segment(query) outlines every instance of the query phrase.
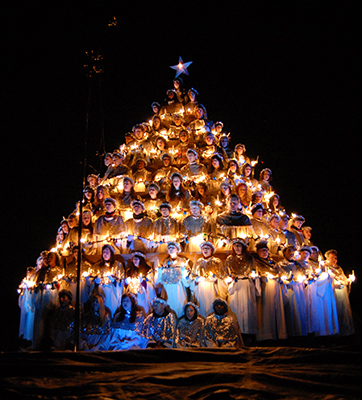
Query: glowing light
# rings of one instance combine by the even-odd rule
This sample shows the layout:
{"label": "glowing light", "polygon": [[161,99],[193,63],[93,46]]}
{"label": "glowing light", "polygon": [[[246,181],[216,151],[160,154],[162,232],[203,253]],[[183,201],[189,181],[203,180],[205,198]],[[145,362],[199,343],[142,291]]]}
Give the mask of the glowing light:
{"label": "glowing light", "polygon": [[187,68],[192,64],[192,60],[191,62],[185,62],[185,64],[180,56],[178,64],[169,67],[171,68],[175,70],[176,70],[176,76],[174,77],[178,77],[178,76],[183,73],[187,75],[189,75]]}

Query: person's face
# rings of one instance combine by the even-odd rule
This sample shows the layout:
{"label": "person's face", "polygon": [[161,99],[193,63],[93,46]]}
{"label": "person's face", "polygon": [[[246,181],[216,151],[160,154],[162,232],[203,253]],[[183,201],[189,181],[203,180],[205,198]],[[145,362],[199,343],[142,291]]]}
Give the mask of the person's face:
{"label": "person's face", "polygon": [[178,81],[174,81],[173,84],[174,82],[174,87],[176,90],[179,89],[180,85]]}
{"label": "person's face", "polygon": [[179,189],[181,185],[181,179],[178,177],[174,177],[172,181],[175,188],[175,189]]}
{"label": "person's face", "polygon": [[161,160],[163,161],[163,165],[166,167],[170,166],[171,162],[170,158],[166,156]]}
{"label": "person's face", "polygon": [[197,187],[198,193],[202,196],[204,196],[205,192],[205,188],[203,186],[199,186]]}
{"label": "person's face", "polygon": [[116,207],[112,204],[114,203],[108,202],[105,203],[105,208],[108,213],[110,213],[114,212],[115,208]]}
{"label": "person's face", "polygon": [[157,196],[157,192],[156,188],[152,187],[150,187],[148,191],[151,198],[156,198]]}
{"label": "person's face", "polygon": [[190,101],[193,101],[191,102],[195,101],[196,97],[195,93],[192,92],[188,93],[188,94]]}
{"label": "person's face", "polygon": [[165,149],[165,142],[164,144],[163,140],[159,139],[156,141],[156,145],[158,149],[163,150]]}
{"label": "person's face", "polygon": [[225,148],[228,146],[228,139],[226,138],[222,138],[221,141],[221,146]]}
{"label": "person's face", "polygon": [[47,262],[48,266],[52,268],[53,267],[55,267],[56,263],[56,255],[52,252],[50,252],[47,257]]}
{"label": "person's face", "polygon": [[211,135],[209,135],[205,137],[205,141],[207,145],[212,145],[214,141],[214,137]]}
{"label": "person's face", "polygon": [[215,314],[220,315],[224,315],[227,311],[227,309],[224,303],[218,302],[214,305],[214,308]]}
{"label": "person's face", "polygon": [[268,181],[270,179],[270,175],[268,171],[265,171],[262,176],[262,179],[266,181]]}
{"label": "person's face", "polygon": [[239,243],[234,243],[233,246],[233,248],[235,252],[237,255],[241,255],[243,250],[243,246]]}
{"label": "person's face", "polygon": [[329,253],[327,257],[326,255],[326,259],[329,264],[333,266],[335,266],[337,263],[338,259],[336,254],[330,253],[330,255]]}
{"label": "person's face", "polygon": [[243,147],[239,146],[236,148],[236,151],[238,155],[242,155],[244,151]]}
{"label": "person's face", "polygon": [[70,301],[69,297],[67,295],[63,294],[62,293],[59,297],[59,302],[61,307],[65,307],[69,305]]}
{"label": "person's face", "polygon": [[224,195],[229,195],[230,193],[230,187],[227,185],[221,185],[221,189]]}
{"label": "person's face", "polygon": [[181,133],[180,134],[180,141],[182,142],[186,142],[188,138],[187,134],[183,132]]}
{"label": "person's face", "polygon": [[254,212],[254,215],[253,213],[254,218],[259,219],[261,219],[263,215],[263,211],[262,209],[258,209],[258,210]]}
{"label": "person's face", "polygon": [[191,321],[194,317],[196,312],[194,308],[195,307],[193,307],[189,305],[190,306],[187,306],[185,311],[185,315],[187,319],[187,320]]}
{"label": "person's face", "polygon": [[139,257],[135,256],[132,257],[133,264],[137,267],[139,266],[140,262],[140,261]]}
{"label": "person's face", "polygon": [[153,309],[156,315],[160,316],[164,313],[165,309],[165,305],[162,302],[156,301],[153,306]]}
{"label": "person's face", "polygon": [[98,312],[100,307],[99,301],[98,301],[97,297],[94,297],[93,301],[92,302],[92,307],[95,312]]}
{"label": "person's face", "polygon": [[159,129],[161,124],[161,120],[158,118],[154,118],[153,123],[154,130],[155,129]]}
{"label": "person's face", "polygon": [[143,132],[140,128],[136,128],[134,132],[134,134],[137,139],[141,139],[143,136]]}
{"label": "person's face", "polygon": [[170,209],[167,207],[162,207],[161,209],[160,207],[160,212],[162,216],[162,217],[167,218],[170,214]]}
{"label": "person's face", "polygon": [[256,203],[260,203],[262,198],[262,195],[260,194],[256,194],[255,197],[255,201]]}
{"label": "person's face", "polygon": [[237,166],[236,164],[232,162],[231,164],[230,162],[229,168],[231,172],[235,173],[237,170]]}
{"label": "person's face", "polygon": [[279,225],[279,219],[277,218],[272,218],[269,223],[272,229],[277,229]]}
{"label": "person's face", "polygon": [[97,194],[97,198],[100,200],[104,198],[104,192],[103,188],[99,188],[101,189],[98,189]]}
{"label": "person's face", "polygon": [[269,254],[269,250],[267,248],[263,247],[263,248],[257,250],[257,254],[258,254],[260,258],[264,259],[268,258]]}
{"label": "person's face", "polygon": [[88,226],[89,225],[91,221],[91,217],[90,213],[83,213],[82,217],[82,221],[84,225]]}
{"label": "person's face", "polygon": [[246,187],[243,185],[241,185],[238,189],[238,193],[239,197],[243,197],[245,195],[246,191]]}
{"label": "person's face", "polygon": [[203,116],[203,110],[198,108],[198,109],[195,110],[195,115],[197,119],[201,119]]}
{"label": "person's face", "polygon": [[249,166],[245,168],[244,171],[246,177],[249,177],[250,176],[252,171],[251,166],[250,168]]}
{"label": "person's face", "polygon": [[107,167],[108,166],[112,163],[112,158],[111,156],[107,156],[106,158],[105,156],[104,163]]}
{"label": "person's face", "polygon": [[190,208],[191,214],[196,217],[200,216],[201,212],[201,211],[200,207],[196,205],[192,205]]}
{"label": "person's face", "polygon": [[92,192],[88,190],[86,190],[84,194],[86,199],[89,200],[92,198]]}
{"label": "person's face", "polygon": [[145,163],[142,161],[138,161],[136,165],[137,169],[137,170],[141,170],[145,168]]}
{"label": "person's face", "polygon": [[125,296],[122,301],[122,306],[124,310],[130,312],[132,308],[132,303],[131,299],[127,296]]}
{"label": "person's face", "polygon": [[130,192],[132,188],[132,183],[128,180],[124,180],[123,184],[123,188],[125,192]]}
{"label": "person's face", "polygon": [[187,155],[188,161],[191,163],[195,162],[197,158],[197,156],[192,152],[188,152]]}
{"label": "person's face", "polygon": [[63,223],[62,225],[61,223],[61,227],[62,231],[66,234],[69,233],[69,227],[67,223]]}
{"label": "person's face", "polygon": [[218,169],[220,166],[219,160],[215,158],[213,158],[212,161],[212,166],[216,169]]}
{"label": "person's face", "polygon": [[96,184],[96,179],[94,177],[90,177],[89,176],[88,181],[91,186],[95,186]]}
{"label": "person's face", "polygon": [[310,255],[311,254],[307,251],[301,251],[300,253],[300,257],[301,261],[307,261],[309,259]]}
{"label": "person's face", "polygon": [[233,212],[237,211],[239,203],[236,199],[233,198],[229,200],[229,209],[232,213]]}
{"label": "person's face", "polygon": [[170,256],[177,256],[177,250],[176,246],[170,244],[167,249]]}
{"label": "person's face", "polygon": [[283,230],[285,230],[287,227],[288,223],[288,219],[286,218],[282,218],[279,223],[279,228]]}
{"label": "person's face", "polygon": [[312,261],[317,261],[319,256],[318,252],[314,249],[312,249],[312,252],[310,256],[310,259],[314,260]]}
{"label": "person's face", "polygon": [[122,161],[122,158],[117,156],[113,156],[112,160],[114,165],[118,166],[121,165]]}
{"label": "person's face", "polygon": [[295,253],[295,248],[287,248],[285,251],[285,258],[290,261],[294,259]]}
{"label": "person's face", "polygon": [[179,117],[175,117],[174,120],[174,122],[176,126],[180,126],[182,122],[181,118]]}
{"label": "person's face", "polygon": [[303,224],[303,221],[299,220],[295,220],[293,223],[296,228],[299,229],[300,229]]}
{"label": "person's face", "polygon": [[102,256],[105,262],[106,261],[110,261],[111,257],[111,250],[107,247],[105,247],[102,252]]}
{"label": "person's face", "polygon": [[155,104],[152,108],[153,111],[156,115],[159,111],[159,109]]}
{"label": "person's face", "polygon": [[311,231],[309,229],[304,229],[303,232],[304,239],[305,238],[310,240],[312,236]]}
{"label": "person's face", "polygon": [[137,215],[139,215],[143,210],[144,209],[140,206],[142,205],[136,204],[134,205],[133,206],[133,213]]}
{"label": "person's face", "polygon": [[204,258],[208,258],[212,256],[212,248],[210,246],[206,245],[204,245],[201,250],[202,254]]}

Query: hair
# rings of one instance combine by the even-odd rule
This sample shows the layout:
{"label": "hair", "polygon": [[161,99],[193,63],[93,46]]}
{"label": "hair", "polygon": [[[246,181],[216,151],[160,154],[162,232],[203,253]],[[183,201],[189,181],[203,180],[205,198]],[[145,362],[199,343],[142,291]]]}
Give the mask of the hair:
{"label": "hair", "polygon": [[187,197],[186,192],[187,194],[187,190],[185,187],[183,183],[182,178],[179,179],[181,180],[180,189],[181,194],[180,196],[176,196],[176,191],[175,187],[173,183],[173,178],[171,184],[166,196],[166,200],[169,202],[175,200],[176,198],[176,197],[180,199],[184,199]]}
{"label": "hair", "polygon": [[101,253],[101,258],[100,265],[103,266],[104,266],[106,262],[105,261],[103,258],[103,251],[105,248],[109,248],[111,252],[110,262],[109,260],[110,265],[113,265],[115,262],[115,258],[114,249],[108,244],[104,244],[106,245],[103,245]]}

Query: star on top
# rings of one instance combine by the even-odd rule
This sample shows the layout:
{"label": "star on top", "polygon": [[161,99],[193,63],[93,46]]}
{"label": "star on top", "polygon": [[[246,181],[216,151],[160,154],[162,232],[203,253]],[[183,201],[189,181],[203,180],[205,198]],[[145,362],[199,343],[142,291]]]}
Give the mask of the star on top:
{"label": "star on top", "polygon": [[169,67],[177,71],[175,77],[177,78],[180,74],[185,73],[183,74],[189,75],[187,68],[193,63],[191,62],[193,61],[184,63],[181,57],[179,57],[179,61],[178,64]]}

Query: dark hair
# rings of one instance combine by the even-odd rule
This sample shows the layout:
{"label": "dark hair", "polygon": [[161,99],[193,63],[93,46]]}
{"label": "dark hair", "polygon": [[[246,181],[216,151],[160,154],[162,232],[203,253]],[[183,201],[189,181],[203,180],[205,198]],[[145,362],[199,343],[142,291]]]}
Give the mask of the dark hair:
{"label": "dark hair", "polygon": [[116,314],[117,319],[116,317],[114,321],[115,322],[120,322],[124,320],[126,313],[126,312],[123,307],[122,304],[124,298],[127,297],[131,300],[132,304],[129,323],[133,323],[136,321],[137,311],[137,305],[135,297],[130,293],[125,293],[122,295],[120,309],[119,307],[120,312]]}

